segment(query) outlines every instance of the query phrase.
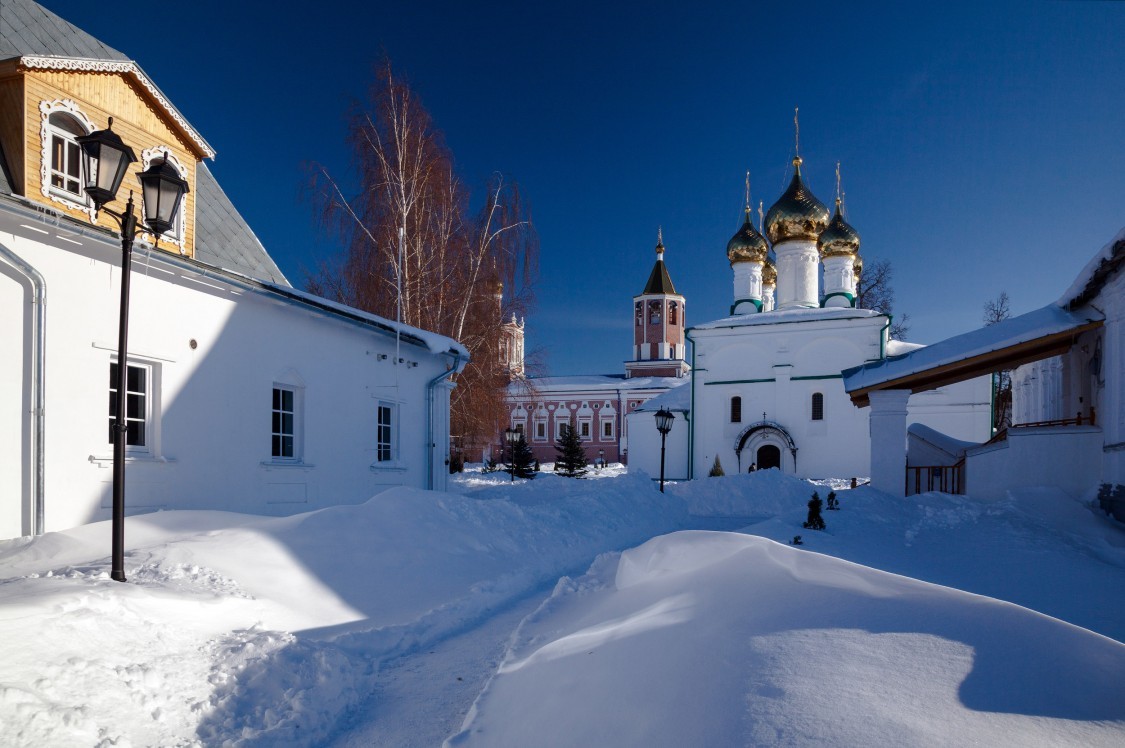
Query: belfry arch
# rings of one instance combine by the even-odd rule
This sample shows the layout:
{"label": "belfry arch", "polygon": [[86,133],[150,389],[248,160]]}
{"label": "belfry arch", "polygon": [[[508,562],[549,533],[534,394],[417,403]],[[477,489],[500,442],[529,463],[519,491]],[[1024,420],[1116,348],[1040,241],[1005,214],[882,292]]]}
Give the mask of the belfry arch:
{"label": "belfry arch", "polygon": [[742,473],[743,453],[749,447],[749,454],[746,460],[746,465],[757,462],[756,456],[763,447],[775,447],[781,452],[780,468],[783,472],[791,474],[796,472],[797,447],[792,437],[786,429],[775,421],[763,420],[749,425],[740,432],[735,441],[734,449],[738,465],[738,472]]}

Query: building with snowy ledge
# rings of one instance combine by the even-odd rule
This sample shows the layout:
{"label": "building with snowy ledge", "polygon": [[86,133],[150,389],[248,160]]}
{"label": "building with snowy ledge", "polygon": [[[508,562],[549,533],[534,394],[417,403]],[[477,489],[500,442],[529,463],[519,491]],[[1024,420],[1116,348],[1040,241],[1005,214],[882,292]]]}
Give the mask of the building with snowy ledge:
{"label": "building with snowy ledge", "polygon": [[524,376],[523,347],[523,325],[514,320],[503,327],[500,349],[513,376],[508,391],[511,427],[525,434],[535,456],[541,462],[553,462],[556,457],[555,442],[561,435],[563,427],[573,424],[585,446],[588,459],[627,463],[629,459],[629,436],[626,416],[650,399],[684,383],[690,368],[685,360],[686,300],[675,289],[665,262],[662,232],[658,231],[655,263],[642,292],[633,297],[633,326],[634,336],[631,359],[624,363],[624,374],[535,377]]}
{"label": "building with snowy ledge", "polygon": [[[630,469],[639,468],[654,476],[660,472],[661,439],[653,420],[654,411],[665,407],[677,416],[667,440],[665,475],[672,480],[706,476],[717,461],[726,473],[771,468],[802,477],[866,477],[876,447],[870,438],[868,411],[853,407],[844,386],[843,370],[901,354],[919,347],[889,339],[890,316],[856,306],[857,286],[862,268],[859,233],[847,223],[838,185],[835,209],[832,215],[805,185],[798,156],[790,185],[764,216],[763,228],[755,227],[747,193],[744,223],[726,245],[733,278],[733,298],[728,317],[687,328],[685,337],[692,345],[689,383],[636,408],[627,418],[631,441]],[[901,403],[902,415],[953,437],[977,443],[990,437],[990,377],[979,376],[921,392]]]}
{"label": "building with snowy ledge", "polygon": [[467,362],[466,350],[454,341],[326,301],[293,289],[203,163],[215,152],[135,62],[29,0],[7,0],[0,5],[0,338],[0,490],[0,538],[37,534],[110,517],[113,412],[122,258],[122,242],[106,211],[96,212],[85,186],[86,167],[76,138],[108,126],[139,154],[123,186],[140,194],[136,173],[162,161],[173,166],[189,189],[171,228],[159,237],[139,232],[133,260],[127,380],[126,510],[131,513],[162,509],[211,508],[263,514],[288,514],[337,503],[358,503],[387,486],[443,487],[447,477],[449,376]]}
{"label": "building with snowy ledge", "polygon": [[[871,472],[873,483],[883,490],[901,495],[905,469],[907,491],[936,474],[949,474],[948,482],[960,483],[962,491],[980,499],[1003,499],[1009,489],[1030,486],[1056,486],[1081,499],[1102,483],[1125,486],[1125,271],[1125,234],[1124,230],[1097,253],[1059,301],[1023,315],[900,356],[846,370],[843,384],[855,405],[870,410],[872,439],[880,448],[872,451]],[[984,444],[974,445],[951,443],[945,435],[928,433],[910,426],[902,405],[921,393],[993,372],[1012,369],[1012,425]]]}

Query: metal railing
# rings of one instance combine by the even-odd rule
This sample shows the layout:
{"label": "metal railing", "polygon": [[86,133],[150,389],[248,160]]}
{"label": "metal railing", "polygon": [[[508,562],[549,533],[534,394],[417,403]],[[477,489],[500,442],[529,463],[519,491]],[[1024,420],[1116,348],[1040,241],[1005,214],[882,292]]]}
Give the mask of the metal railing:
{"label": "metal railing", "polygon": [[905,495],[909,496],[921,493],[936,491],[953,494],[964,494],[964,459],[954,465],[948,466],[907,466],[906,471],[906,478]]}
{"label": "metal railing", "polygon": [[1038,427],[1064,426],[1075,425],[1080,426],[1085,425],[1096,426],[1096,411],[1091,406],[1089,415],[1084,417],[1081,412],[1077,413],[1075,418],[1013,424],[1011,428],[1015,429],[1019,428]]}

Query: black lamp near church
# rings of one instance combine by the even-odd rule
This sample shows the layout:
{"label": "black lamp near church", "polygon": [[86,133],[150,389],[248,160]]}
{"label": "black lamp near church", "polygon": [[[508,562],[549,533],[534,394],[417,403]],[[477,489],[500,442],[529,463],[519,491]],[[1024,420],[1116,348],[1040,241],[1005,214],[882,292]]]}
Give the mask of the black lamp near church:
{"label": "black lamp near church", "polygon": [[509,446],[510,460],[509,462],[510,482],[514,482],[514,474],[515,470],[514,459],[514,448],[518,440],[520,432],[516,429],[509,428],[504,431],[506,441]]}
{"label": "black lamp near church", "polygon": [[672,424],[675,418],[674,414],[669,410],[662,408],[656,412],[655,417],[657,428],[661,435],[660,485],[660,491],[664,493],[665,457],[665,451],[666,437],[672,428]]}
{"label": "black lamp near church", "polygon": [[[94,204],[95,212],[103,211],[117,220],[122,240],[121,286],[115,408],[113,428],[113,485],[111,579],[124,583],[124,470],[127,423],[126,416],[127,386],[127,340],[132,246],[138,229],[131,190],[124,212],[117,212],[103,206],[114,200],[130,164],[137,161],[135,154],[112,129],[112,117],[106,129],[75,138],[83,150],[86,180],[85,191]],[[145,226],[158,237],[173,226],[183,195],[188,192],[188,184],[166,157],[159,163],[155,162],[138,176],[142,188]]]}

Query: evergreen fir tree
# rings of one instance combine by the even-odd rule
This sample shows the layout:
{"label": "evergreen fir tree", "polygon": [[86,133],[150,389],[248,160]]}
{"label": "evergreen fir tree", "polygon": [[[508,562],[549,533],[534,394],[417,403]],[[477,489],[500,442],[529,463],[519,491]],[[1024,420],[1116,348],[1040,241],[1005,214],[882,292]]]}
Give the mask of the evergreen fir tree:
{"label": "evergreen fir tree", "polygon": [[714,462],[711,468],[709,473],[709,477],[720,477],[725,475],[718,455],[716,455]]}
{"label": "evergreen fir tree", "polygon": [[558,474],[568,477],[582,477],[587,471],[588,461],[577,430],[575,421],[572,417],[570,425],[562,425],[555,447],[558,454],[555,469]]}
{"label": "evergreen fir tree", "polygon": [[521,431],[517,442],[513,445],[512,464],[512,468],[515,477],[527,479],[534,479],[536,475],[535,458],[532,450]]}
{"label": "evergreen fir tree", "polygon": [[808,511],[807,520],[802,526],[807,529],[824,530],[826,526],[821,514],[822,502],[817,492],[814,492],[808,504]]}

